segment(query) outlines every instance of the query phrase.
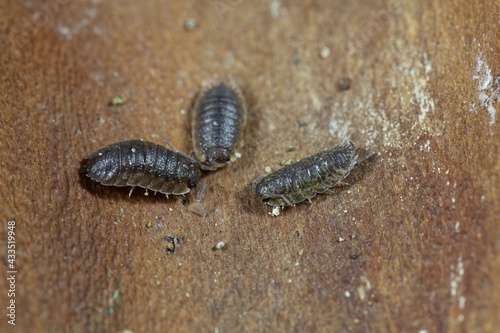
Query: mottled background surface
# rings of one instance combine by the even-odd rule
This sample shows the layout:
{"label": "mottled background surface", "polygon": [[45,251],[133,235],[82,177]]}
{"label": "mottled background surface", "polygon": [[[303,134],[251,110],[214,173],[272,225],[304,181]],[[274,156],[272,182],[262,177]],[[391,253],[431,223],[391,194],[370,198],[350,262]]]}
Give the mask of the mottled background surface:
{"label": "mottled background surface", "polygon": [[[495,103],[495,76],[500,74],[499,1],[282,1],[215,0],[211,1],[0,1],[0,164],[2,278],[0,282],[1,332],[494,332],[500,325],[500,228],[500,103]],[[189,108],[203,80],[233,76],[243,89],[250,107],[242,158],[228,168],[206,175],[205,218],[192,213],[196,205],[160,195],[144,197],[138,189],[129,200],[127,188],[106,188],[77,175],[79,163],[91,151],[119,140],[140,138],[162,144],[166,139],[183,152],[191,152]],[[252,197],[250,184],[267,166],[276,171],[285,160],[296,160],[335,144],[346,137],[375,156],[357,167],[347,181],[352,185],[286,210],[277,219],[269,215],[270,209]],[[16,327],[7,324],[7,221],[15,221],[16,266]],[[337,82],[346,76],[352,80],[350,90],[340,91]],[[174,253],[167,252],[167,237],[179,238]],[[124,105],[108,105],[117,94],[126,97]],[[212,249],[223,240],[225,249]]]}

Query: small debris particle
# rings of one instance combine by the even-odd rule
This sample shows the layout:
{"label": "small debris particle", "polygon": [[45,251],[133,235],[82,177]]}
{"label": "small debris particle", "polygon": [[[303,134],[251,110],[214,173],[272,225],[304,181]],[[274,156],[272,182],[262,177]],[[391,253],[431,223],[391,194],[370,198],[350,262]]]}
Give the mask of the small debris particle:
{"label": "small debris particle", "polygon": [[146,228],[151,228],[152,226],[152,222],[148,221],[150,222],[148,222],[145,224]]}
{"label": "small debris particle", "polygon": [[223,241],[219,241],[212,249],[213,251],[222,250],[226,250],[227,248],[227,246],[225,242]]}
{"label": "small debris particle", "polygon": [[294,162],[290,159],[286,159],[288,160],[283,160],[281,164],[285,166],[290,165]]}
{"label": "small debris particle", "polygon": [[198,28],[198,23],[196,19],[194,18],[187,18],[184,23],[185,30],[192,31]]}
{"label": "small debris particle", "polygon": [[349,291],[345,291],[344,296],[345,294],[345,297],[349,298],[350,296],[350,292]]}
{"label": "small debris particle", "polygon": [[320,57],[324,59],[329,57],[331,53],[330,49],[327,47],[323,47],[320,51]]}
{"label": "small debris particle", "polygon": [[185,115],[186,114],[186,110],[182,109],[181,108],[180,113],[181,115]]}
{"label": "small debris particle", "polygon": [[167,236],[163,239],[167,242],[166,251],[168,253],[175,253],[175,252],[177,245],[181,244],[182,240],[183,239],[175,236]]}
{"label": "small debris particle", "polygon": [[271,172],[272,171],[270,166],[266,166],[264,169],[265,173],[270,174]]}
{"label": "small debris particle", "polygon": [[116,96],[112,98],[113,99],[109,102],[109,106],[118,106],[124,104],[127,100],[125,96],[121,95],[116,95]]}
{"label": "small debris particle", "polygon": [[292,146],[289,146],[287,149],[287,152],[292,152],[296,149]]}
{"label": "small debris particle", "polygon": [[347,77],[339,80],[338,84],[340,89],[344,91],[347,90],[349,90],[351,85],[351,79]]}
{"label": "small debris particle", "polygon": [[276,217],[280,215],[281,207],[279,206],[274,206],[271,213],[270,211],[268,214],[274,217]]}
{"label": "small debris particle", "polygon": [[344,238],[340,237],[339,237],[338,241],[340,242],[344,242],[346,240]]}
{"label": "small debris particle", "polygon": [[172,212],[174,210],[172,208],[168,208],[169,212]]}
{"label": "small debris particle", "polygon": [[80,129],[75,129],[74,132],[75,135],[81,135],[82,133]]}
{"label": "small debris particle", "polygon": [[235,155],[236,158],[239,159],[242,157],[242,154],[238,152],[236,152]]}
{"label": "small debris particle", "polygon": [[298,253],[301,257],[304,253],[304,249],[301,249],[301,251],[300,249]]}
{"label": "small debris particle", "polygon": [[350,255],[350,259],[355,260],[357,259],[362,255],[358,253],[354,253]]}
{"label": "small debris particle", "polygon": [[297,66],[300,64],[301,60],[298,54],[295,54],[293,57],[293,63],[296,67]]}
{"label": "small debris particle", "polygon": [[303,121],[299,121],[299,127],[302,128],[306,127],[308,124],[307,122]]}

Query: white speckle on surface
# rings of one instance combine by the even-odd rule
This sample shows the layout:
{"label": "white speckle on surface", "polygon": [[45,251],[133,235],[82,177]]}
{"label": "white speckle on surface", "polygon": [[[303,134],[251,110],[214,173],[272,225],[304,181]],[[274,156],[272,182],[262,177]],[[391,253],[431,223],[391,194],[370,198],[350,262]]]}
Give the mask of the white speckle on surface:
{"label": "white speckle on surface", "polygon": [[458,233],[460,229],[460,223],[461,222],[457,221],[454,228],[455,228],[455,232],[457,232]]}
{"label": "white speckle on surface", "polygon": [[329,57],[331,53],[331,50],[327,47],[323,47],[320,51],[320,57],[324,59]]}
{"label": "white speckle on surface", "polygon": [[349,291],[345,291],[344,296],[345,294],[345,297],[349,298],[350,296],[350,292]]}
{"label": "white speckle on surface", "polygon": [[243,156],[242,155],[240,152],[236,152],[235,155],[236,158],[239,159]]}
{"label": "white speckle on surface", "polygon": [[454,205],[456,201],[456,200],[453,196],[451,199],[451,200]]}
{"label": "white speckle on surface", "polygon": [[338,241],[340,242],[344,242],[346,240],[344,238],[340,237],[339,237]]}
{"label": "white speckle on surface", "polygon": [[65,26],[59,26],[58,30],[60,34],[61,34],[67,38],[70,39],[71,37],[71,33],[69,27]]}
{"label": "white speckle on surface", "polygon": [[216,244],[215,248],[218,249],[223,249],[225,246],[225,242],[221,241],[220,241]]}
{"label": "white speckle on surface", "polygon": [[271,172],[272,171],[270,166],[266,166],[264,169],[265,173],[270,174]]}
{"label": "white speckle on surface", "polygon": [[[489,126],[491,126],[495,123],[496,117],[496,110],[490,98],[492,84],[494,79],[489,66],[483,58],[483,54],[479,53],[477,57],[476,74],[472,78],[478,82],[478,98],[482,107],[486,107],[490,116]],[[475,103],[471,103],[471,111],[476,113]]]}
{"label": "white speckle on surface", "polygon": [[181,108],[180,113],[181,115],[185,115],[186,114],[186,110],[182,109]]}
{"label": "white speckle on surface", "polygon": [[424,329],[422,330],[421,330],[417,333],[428,333],[428,330]]}
{"label": "white speckle on surface", "polygon": [[466,301],[466,297],[462,296],[460,296],[459,299],[459,309],[464,309],[465,307]]}

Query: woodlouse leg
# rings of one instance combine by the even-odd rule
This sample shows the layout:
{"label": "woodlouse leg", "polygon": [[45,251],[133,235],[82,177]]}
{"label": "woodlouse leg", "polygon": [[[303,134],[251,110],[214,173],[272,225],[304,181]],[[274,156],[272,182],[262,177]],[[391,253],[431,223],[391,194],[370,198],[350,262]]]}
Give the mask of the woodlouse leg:
{"label": "woodlouse leg", "polygon": [[135,188],[136,187],[131,187],[131,189],[129,193],[129,198],[131,198],[131,195],[133,191]]}
{"label": "woodlouse leg", "polygon": [[291,200],[284,195],[282,194],[271,194],[270,193],[269,198],[279,198],[285,201],[286,204],[290,206],[294,206],[296,205],[292,203]]}
{"label": "woodlouse leg", "polygon": [[205,211],[203,205],[201,204],[201,200],[203,196],[203,194],[206,188],[206,183],[204,179],[202,179],[200,180],[201,186],[196,196],[196,200],[197,202],[202,216],[205,216]]}
{"label": "woodlouse leg", "polygon": [[146,187],[144,195],[147,196],[149,195],[148,190]]}
{"label": "woodlouse leg", "polygon": [[197,161],[195,162],[198,164],[199,168],[203,170],[214,171],[218,168],[216,167],[214,167],[203,164],[201,162]]}

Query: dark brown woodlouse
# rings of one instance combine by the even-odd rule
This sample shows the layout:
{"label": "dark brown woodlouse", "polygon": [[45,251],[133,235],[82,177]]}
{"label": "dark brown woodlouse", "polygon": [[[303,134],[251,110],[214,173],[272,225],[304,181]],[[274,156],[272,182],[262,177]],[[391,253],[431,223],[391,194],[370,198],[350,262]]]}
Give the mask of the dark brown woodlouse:
{"label": "dark brown woodlouse", "polygon": [[336,186],[345,185],[342,181],[347,176],[358,161],[358,156],[356,146],[350,141],[345,141],[329,149],[320,152],[305,158],[293,164],[286,166],[267,176],[262,175],[253,181],[252,188],[254,195],[268,205],[275,207],[280,206],[292,206],[305,200],[309,200],[319,193],[323,193]]}
{"label": "dark brown woodlouse", "polygon": [[129,140],[111,144],[92,153],[84,160],[81,171],[93,180],[106,186],[132,186],[129,197],[136,186],[151,190],[168,195],[183,195],[194,189],[201,178],[202,186],[196,198],[200,202],[205,184],[201,176],[201,169],[207,169],[199,161],[180,152],[172,147],[173,151],[151,142],[136,140]]}
{"label": "dark brown woodlouse", "polygon": [[243,94],[236,84],[231,79],[227,84],[223,83],[211,84],[202,89],[196,101],[192,110],[192,135],[195,154],[201,162],[211,166],[215,169],[222,167],[236,159],[236,149],[238,145],[242,143],[241,138],[244,125],[246,121],[246,106]]}

